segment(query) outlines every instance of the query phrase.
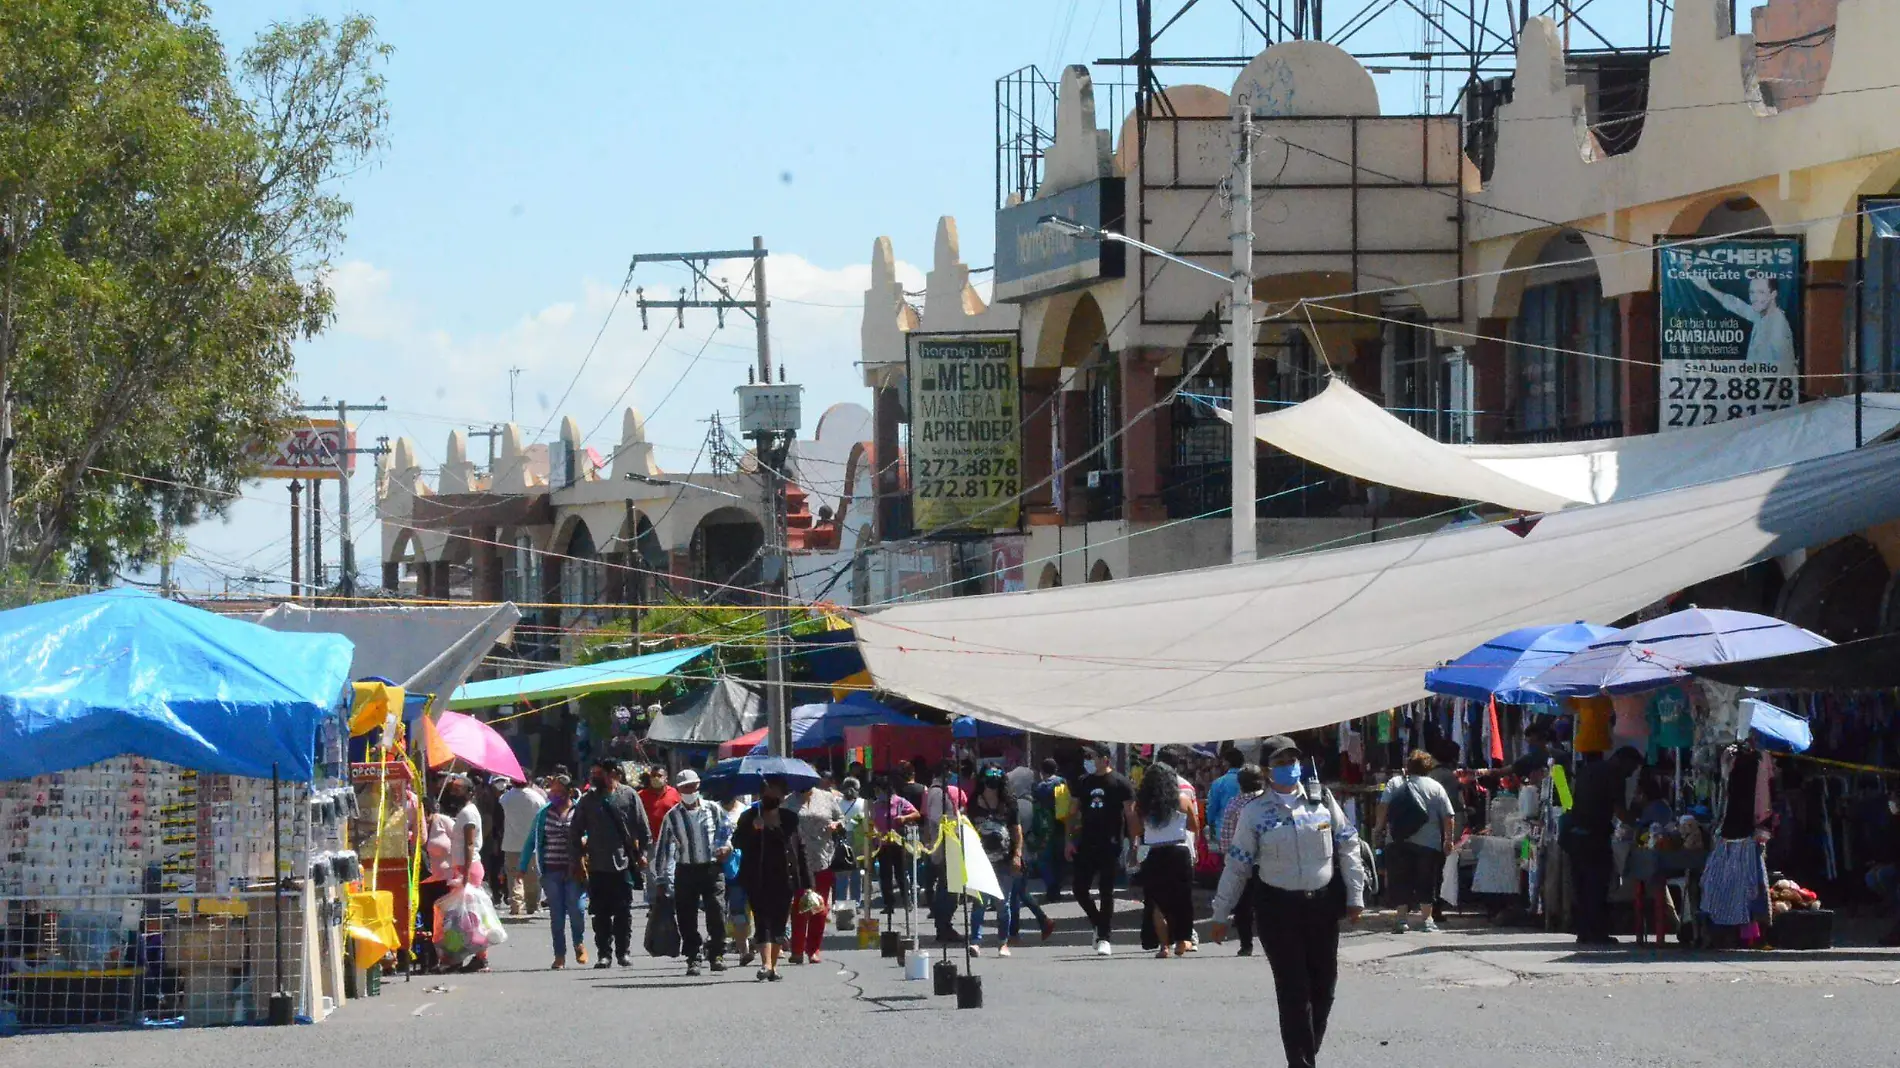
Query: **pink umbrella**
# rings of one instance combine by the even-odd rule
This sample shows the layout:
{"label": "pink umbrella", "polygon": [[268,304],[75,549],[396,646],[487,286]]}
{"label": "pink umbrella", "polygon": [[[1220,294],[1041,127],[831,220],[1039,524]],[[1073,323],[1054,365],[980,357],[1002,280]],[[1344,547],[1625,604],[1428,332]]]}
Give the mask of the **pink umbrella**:
{"label": "pink umbrella", "polygon": [[466,714],[444,711],[436,719],[435,726],[440,737],[454,756],[475,768],[522,782],[527,778],[510,746],[491,726]]}

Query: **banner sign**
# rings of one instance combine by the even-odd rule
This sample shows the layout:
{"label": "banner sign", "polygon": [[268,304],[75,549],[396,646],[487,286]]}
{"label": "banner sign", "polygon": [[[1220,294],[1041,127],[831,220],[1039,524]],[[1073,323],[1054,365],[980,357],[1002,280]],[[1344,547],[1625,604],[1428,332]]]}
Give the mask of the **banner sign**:
{"label": "banner sign", "polygon": [[1661,321],[1659,421],[1661,430],[1707,425],[1789,407],[1799,402],[1803,248],[1799,237],[1747,237],[1714,239],[1658,249],[1659,308]]}
{"label": "banner sign", "polygon": [[1021,470],[1021,393],[1019,339],[1017,334],[913,334],[908,335],[910,416],[909,457],[914,529],[924,533],[986,531],[1018,527],[1020,518]]}
{"label": "banner sign", "polygon": [[284,439],[272,446],[258,448],[254,454],[259,466],[258,477],[290,479],[335,479],[339,477],[338,461],[340,455],[353,475],[355,467],[355,454],[343,452],[355,446],[354,430],[333,419],[308,419],[292,428]]}

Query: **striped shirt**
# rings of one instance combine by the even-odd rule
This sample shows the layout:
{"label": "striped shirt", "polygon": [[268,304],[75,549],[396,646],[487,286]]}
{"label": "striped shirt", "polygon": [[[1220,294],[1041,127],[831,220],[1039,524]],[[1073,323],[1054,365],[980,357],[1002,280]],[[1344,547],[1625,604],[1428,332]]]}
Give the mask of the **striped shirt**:
{"label": "striped shirt", "polygon": [[572,824],[576,807],[570,804],[558,810],[552,807],[545,808],[541,833],[545,871],[567,874],[571,863]]}
{"label": "striped shirt", "polygon": [[729,842],[731,831],[720,807],[703,801],[691,807],[683,803],[672,807],[663,817],[658,836],[655,867],[663,882],[669,882],[676,864],[710,864],[716,861],[714,851]]}

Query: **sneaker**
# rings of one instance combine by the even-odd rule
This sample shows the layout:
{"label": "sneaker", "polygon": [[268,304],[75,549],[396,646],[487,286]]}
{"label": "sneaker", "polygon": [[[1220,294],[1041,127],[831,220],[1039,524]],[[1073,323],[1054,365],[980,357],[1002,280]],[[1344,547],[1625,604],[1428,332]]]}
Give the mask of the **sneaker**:
{"label": "sneaker", "polygon": [[602,959],[594,965],[594,970],[606,970],[611,968],[612,966],[611,962],[605,959]]}
{"label": "sneaker", "polygon": [[689,977],[695,977],[701,975],[700,964],[696,959],[690,959],[687,963],[685,975]]}
{"label": "sneaker", "polygon": [[1433,920],[1427,919],[1423,925],[1422,929],[1423,933],[1432,934],[1438,933],[1440,929],[1437,923]]}
{"label": "sneaker", "polygon": [[999,946],[997,953],[999,957],[1008,957],[1012,956],[1010,946],[1007,944]]}
{"label": "sneaker", "polygon": [[584,947],[577,946],[575,950],[575,959],[577,964],[585,966],[588,962],[588,954]]}
{"label": "sneaker", "polygon": [[972,942],[967,947],[967,955],[972,958],[980,958],[982,954],[982,948],[980,943]]}
{"label": "sneaker", "polygon": [[1095,954],[1100,957],[1107,957],[1111,955],[1112,951],[1111,945],[1109,941],[1105,939],[1099,939],[1095,942],[1094,949]]}
{"label": "sneaker", "polygon": [[1400,919],[1395,922],[1393,929],[1393,934],[1407,934],[1410,930],[1410,924],[1404,919]]}
{"label": "sneaker", "polygon": [[754,948],[749,945],[741,952],[738,962],[738,967],[743,968],[749,966],[756,957],[756,952]]}
{"label": "sneaker", "polygon": [[550,970],[564,970],[566,967],[566,961],[565,957],[556,957],[550,967]]}
{"label": "sneaker", "polygon": [[722,973],[728,969],[721,957],[715,957],[710,962],[708,966],[709,970],[715,973]]}
{"label": "sneaker", "polygon": [[629,968],[633,966],[632,960],[629,954],[622,953],[617,956],[617,961],[620,967],[625,968]]}

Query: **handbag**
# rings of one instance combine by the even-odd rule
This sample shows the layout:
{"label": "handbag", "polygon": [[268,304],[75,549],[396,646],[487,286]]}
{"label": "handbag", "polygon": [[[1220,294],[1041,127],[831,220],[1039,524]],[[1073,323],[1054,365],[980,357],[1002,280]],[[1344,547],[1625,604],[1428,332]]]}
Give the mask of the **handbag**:
{"label": "handbag", "polygon": [[842,828],[831,833],[834,846],[834,853],[828,869],[833,872],[843,872],[855,870],[859,867],[859,859],[849,840],[849,834]]}

